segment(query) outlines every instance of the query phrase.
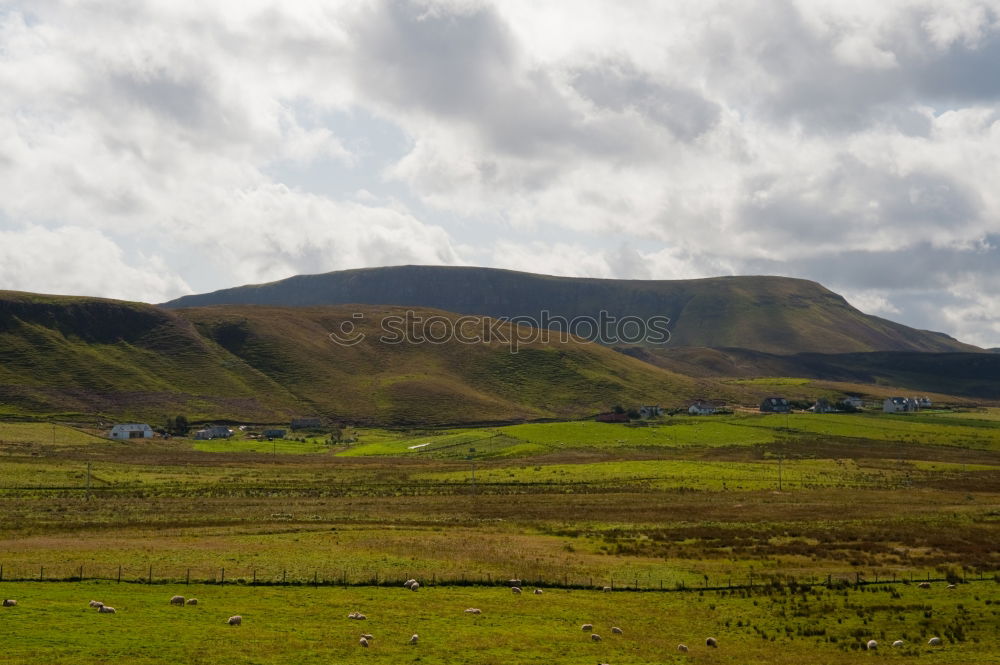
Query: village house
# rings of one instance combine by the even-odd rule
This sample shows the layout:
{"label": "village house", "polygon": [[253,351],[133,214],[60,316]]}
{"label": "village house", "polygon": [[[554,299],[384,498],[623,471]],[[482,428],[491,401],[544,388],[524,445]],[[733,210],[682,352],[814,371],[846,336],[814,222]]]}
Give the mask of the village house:
{"label": "village house", "polygon": [[225,426],[209,426],[209,427],[202,429],[196,431],[194,437],[197,440],[209,440],[222,438],[227,439],[233,435],[233,431]]}
{"label": "village house", "polygon": [[788,400],[783,397],[766,397],[761,403],[759,411],[767,413],[789,413],[791,409]]}
{"label": "village house", "polygon": [[863,400],[860,397],[849,396],[842,399],[840,403],[850,408],[857,409],[859,410],[863,408],[864,404]]}
{"label": "village house", "polygon": [[299,429],[305,429],[322,428],[322,422],[321,418],[315,417],[303,417],[301,418],[296,418],[291,420],[290,427],[293,431]]}
{"label": "village house", "polygon": [[919,407],[918,401],[914,399],[901,397],[891,397],[885,399],[883,403],[883,411],[886,413],[908,413],[917,411]]}
{"label": "village house", "polygon": [[154,433],[150,425],[146,424],[129,423],[127,424],[117,424],[113,426],[110,432],[109,438],[123,440],[141,438],[152,438]]}
{"label": "village house", "polygon": [[662,407],[658,406],[642,406],[639,410],[640,417],[643,419],[648,419],[656,417],[662,415],[663,411]]}
{"label": "village house", "polygon": [[279,439],[284,439],[287,430],[281,429],[267,429],[263,431],[262,436],[268,440]]}
{"label": "village house", "polygon": [[688,413],[692,415],[711,415],[716,413],[716,407],[708,402],[696,401],[688,407]]}
{"label": "village house", "polygon": [[815,413],[832,413],[836,411],[833,405],[832,406],[826,398],[819,398],[816,403],[809,409]]}

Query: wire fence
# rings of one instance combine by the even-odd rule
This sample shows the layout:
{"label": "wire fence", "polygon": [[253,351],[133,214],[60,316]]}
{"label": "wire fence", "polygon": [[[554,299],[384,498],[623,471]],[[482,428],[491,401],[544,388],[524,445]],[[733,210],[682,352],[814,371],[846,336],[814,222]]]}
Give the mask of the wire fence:
{"label": "wire fence", "polygon": [[741,577],[725,576],[678,579],[667,578],[564,575],[539,579],[515,578],[487,573],[468,574],[464,573],[400,576],[396,570],[390,573],[343,570],[288,568],[220,568],[146,565],[72,564],[62,563],[51,565],[39,564],[0,564],[0,582],[67,582],[102,581],[126,584],[171,585],[184,584],[258,586],[285,586],[402,587],[406,579],[417,578],[423,586],[513,586],[535,588],[616,591],[693,591],[750,590],[763,588],[858,587],[877,585],[936,583],[960,584],[978,582],[1000,583],[1000,572],[940,576],[929,573],[886,574],[853,572],[803,576],[780,574],[751,574]]}

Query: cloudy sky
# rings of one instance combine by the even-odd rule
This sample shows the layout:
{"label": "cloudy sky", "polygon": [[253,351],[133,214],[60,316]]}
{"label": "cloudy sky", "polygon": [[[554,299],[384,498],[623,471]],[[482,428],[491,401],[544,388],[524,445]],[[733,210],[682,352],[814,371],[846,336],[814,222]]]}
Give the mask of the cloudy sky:
{"label": "cloudy sky", "polygon": [[381,0],[348,2],[0,0],[0,288],[103,296],[159,302],[187,293],[338,269],[410,263],[483,265],[575,276],[671,279],[734,274],[776,274],[814,279],[841,293],[864,311],[992,347],[1000,342],[1000,0],[791,0],[689,1]]}

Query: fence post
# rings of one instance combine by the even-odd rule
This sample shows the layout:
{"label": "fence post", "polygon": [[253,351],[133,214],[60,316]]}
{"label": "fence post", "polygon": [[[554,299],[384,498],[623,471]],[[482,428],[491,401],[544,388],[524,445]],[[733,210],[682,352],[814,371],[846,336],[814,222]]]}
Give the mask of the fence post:
{"label": "fence post", "polygon": [[152,571],[152,567],[150,564],[147,582],[147,584],[151,584],[152,582],[152,577],[153,573]]}
{"label": "fence post", "polygon": [[313,579],[314,588],[317,584],[318,578],[318,570],[317,572],[314,568],[314,581]]}
{"label": "fence post", "polygon": [[287,570],[283,569],[282,574],[282,583],[283,585],[286,584],[286,571]]}
{"label": "fence post", "polygon": [[80,581],[83,581],[83,565],[80,565],[79,570],[79,577]]}
{"label": "fence post", "polygon": [[190,584],[190,568],[187,568],[186,573],[186,579],[185,584],[188,585]]}
{"label": "fence post", "polygon": [[252,568],[252,586],[255,586],[257,581],[256,576],[256,570]]}

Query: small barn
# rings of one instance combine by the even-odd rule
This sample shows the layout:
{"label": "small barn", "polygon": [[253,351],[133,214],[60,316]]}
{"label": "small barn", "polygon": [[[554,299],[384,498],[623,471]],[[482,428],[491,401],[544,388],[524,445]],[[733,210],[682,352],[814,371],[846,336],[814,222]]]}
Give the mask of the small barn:
{"label": "small barn", "polygon": [[287,430],[281,429],[267,429],[262,432],[262,437],[269,440],[278,439],[284,439]]}
{"label": "small barn", "polygon": [[759,411],[767,413],[789,413],[791,409],[790,405],[787,399],[783,397],[766,397],[761,403]]}
{"label": "small barn", "polygon": [[641,406],[639,410],[640,417],[643,419],[648,419],[660,416],[663,412],[663,407],[656,405],[650,405],[646,406]]}
{"label": "small barn", "polygon": [[150,425],[146,424],[132,423],[118,424],[113,426],[110,432],[110,438],[115,439],[122,440],[142,438],[152,438],[154,433]]}
{"label": "small barn", "polygon": [[299,429],[305,429],[322,428],[322,420],[318,417],[303,417],[301,418],[296,418],[291,420],[290,427],[293,431]]}
{"label": "small barn", "polygon": [[233,435],[233,431],[225,426],[210,426],[196,431],[194,437],[197,440],[228,439]]}

